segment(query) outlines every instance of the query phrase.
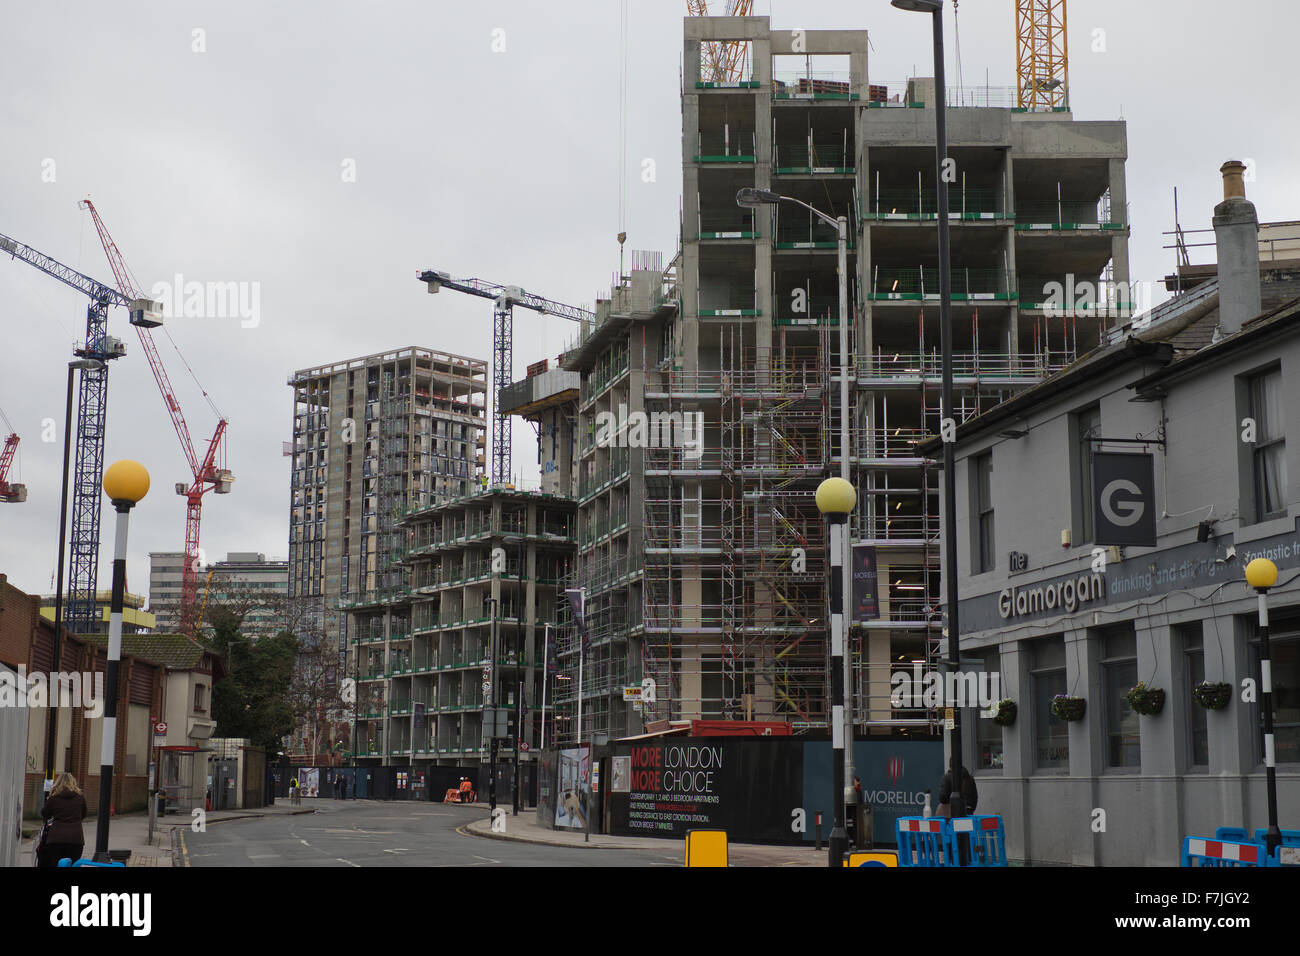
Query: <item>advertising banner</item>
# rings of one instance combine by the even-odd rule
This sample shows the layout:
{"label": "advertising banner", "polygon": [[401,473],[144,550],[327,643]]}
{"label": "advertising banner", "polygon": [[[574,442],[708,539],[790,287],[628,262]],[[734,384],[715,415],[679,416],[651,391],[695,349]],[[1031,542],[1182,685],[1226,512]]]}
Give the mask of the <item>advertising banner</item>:
{"label": "advertising banner", "polygon": [[611,791],[611,818],[614,832],[629,835],[679,838],[692,829],[719,829],[744,839],[774,842],[791,842],[791,811],[800,804],[801,743],[788,739],[766,738],[760,741],[712,738],[673,738],[616,747],[614,762],[627,757],[630,774],[628,789]]}
{"label": "advertising banner", "polygon": [[587,812],[590,805],[590,787],[591,783],[589,751],[585,748],[560,750],[559,757],[555,820],[555,828],[586,829]]}
{"label": "advertising banner", "polygon": [[852,549],[852,622],[858,623],[879,619],[880,614],[878,600],[877,577],[878,573],[876,547],[868,545],[855,545]]}

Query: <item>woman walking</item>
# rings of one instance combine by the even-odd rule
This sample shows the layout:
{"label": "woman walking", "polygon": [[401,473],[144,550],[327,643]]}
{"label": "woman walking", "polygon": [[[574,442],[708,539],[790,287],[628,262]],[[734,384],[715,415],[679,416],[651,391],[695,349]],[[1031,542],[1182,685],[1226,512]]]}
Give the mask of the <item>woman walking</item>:
{"label": "woman walking", "polygon": [[65,858],[80,859],[84,846],[82,823],[87,814],[87,805],[81,790],[73,776],[65,772],[56,776],[53,786],[40,814],[48,822],[48,830],[44,839],[39,865],[43,867],[57,867],[59,860]]}

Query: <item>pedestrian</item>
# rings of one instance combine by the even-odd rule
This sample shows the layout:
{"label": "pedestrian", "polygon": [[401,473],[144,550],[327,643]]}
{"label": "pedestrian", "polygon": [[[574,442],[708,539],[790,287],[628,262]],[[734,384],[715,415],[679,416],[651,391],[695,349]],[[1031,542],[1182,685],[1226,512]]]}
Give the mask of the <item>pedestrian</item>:
{"label": "pedestrian", "polygon": [[87,814],[87,805],[81,789],[72,775],[65,772],[57,776],[40,813],[49,826],[44,836],[39,865],[43,867],[57,867],[59,860],[65,858],[80,859],[84,846],[82,823]]}
{"label": "pedestrian", "polygon": [[[963,765],[961,781],[961,795],[964,805],[964,815],[974,815],[978,802],[978,793],[975,780]],[[953,772],[955,765],[955,758],[950,758],[949,771],[942,777],[939,796],[939,816],[951,818],[951,797],[954,789]],[[970,836],[966,832],[958,835],[959,858],[962,866],[969,865],[970,859]]]}
{"label": "pedestrian", "polygon": [[862,787],[860,779],[856,774],[853,781],[856,798],[856,802],[860,807],[862,804]]}

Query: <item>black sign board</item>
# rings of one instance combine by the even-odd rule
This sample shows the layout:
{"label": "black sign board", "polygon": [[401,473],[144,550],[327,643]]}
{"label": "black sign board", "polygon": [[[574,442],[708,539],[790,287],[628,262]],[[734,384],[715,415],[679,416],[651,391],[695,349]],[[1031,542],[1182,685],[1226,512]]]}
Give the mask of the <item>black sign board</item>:
{"label": "black sign board", "polygon": [[1153,457],[1149,454],[1095,452],[1093,456],[1092,481],[1095,544],[1102,545],[1138,546],[1154,547],[1156,543],[1156,512]]}
{"label": "black sign board", "polygon": [[856,623],[880,619],[877,582],[878,573],[876,547],[868,545],[855,545],[852,549],[852,605],[851,620]]}

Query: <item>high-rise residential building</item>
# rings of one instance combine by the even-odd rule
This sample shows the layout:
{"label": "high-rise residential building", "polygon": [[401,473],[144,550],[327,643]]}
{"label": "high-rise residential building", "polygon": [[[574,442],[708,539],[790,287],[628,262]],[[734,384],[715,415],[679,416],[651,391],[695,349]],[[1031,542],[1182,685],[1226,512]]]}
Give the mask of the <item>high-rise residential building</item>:
{"label": "high-rise residential building", "polygon": [[[483,735],[486,709],[493,703],[508,710],[509,739],[502,744],[500,755],[512,762],[516,738],[520,741],[521,780],[530,781],[533,752],[546,740],[555,740],[557,719],[554,699],[565,681],[547,680],[560,670],[554,649],[569,620],[562,593],[573,577],[576,504],[573,493],[573,419],[579,384],[578,375],[540,362],[530,367],[528,377],[500,391],[503,411],[523,417],[538,430],[541,489],[533,492],[506,483],[412,510],[398,524],[405,534],[404,565],[408,572],[407,591],[396,594],[346,596],[341,604],[349,613],[349,631],[358,649],[348,674],[357,680],[354,738],[359,762],[409,767],[417,774],[435,767],[486,763],[489,749]],[[498,764],[502,784],[508,784],[506,762]]]}
{"label": "high-rise residential building", "polygon": [[288,592],[288,561],[265,558],[265,554],[253,552],[229,552],[224,559],[208,566],[200,573],[198,600],[209,611],[216,605],[227,604],[238,608],[244,618],[240,632],[251,639],[272,634],[286,625],[284,601]]}
{"label": "high-rise residential building", "polygon": [[154,615],[158,633],[175,633],[179,628],[183,573],[185,552],[149,552],[150,566],[148,611]]}
{"label": "high-rise residential building", "polygon": [[[941,724],[935,711],[902,712],[890,705],[890,676],[897,667],[934,666],[941,652],[938,470],[915,446],[940,428],[940,383],[934,82],[925,76],[897,82],[869,77],[866,31],[771,30],[767,17],[700,17],[684,21],[681,250],[667,271],[643,257],[618,284],[562,364],[583,376],[578,414],[578,583],[587,587],[591,645],[584,660],[609,675],[583,691],[583,726],[566,739],[637,732],[650,719],[785,719],[806,730],[827,727],[827,538],[813,492],[847,457],[858,496],[851,538],[878,571],[875,607],[856,622],[850,646],[858,732],[933,733]],[[962,421],[1033,385],[1099,344],[1107,327],[1126,318],[1135,298],[1128,281],[1124,122],[1077,122],[1068,107],[1034,113],[1015,108],[1015,91],[985,87],[947,91],[949,206],[956,417]],[[848,221],[846,269],[849,355],[839,355],[838,233],[799,202]],[[736,194],[747,186],[795,199],[753,209],[738,208]],[[849,446],[840,441],[840,366],[850,378]],[[624,703],[622,688],[655,681],[654,702]],[[572,636],[561,642],[565,676],[577,677]],[[707,63],[744,63],[744,73],[719,79]],[[717,43],[740,43],[744,56],[707,56]]]}
{"label": "high-rise residential building", "polygon": [[338,610],[339,599],[376,602],[405,589],[406,575],[399,563],[405,552],[405,533],[396,523],[408,511],[441,499],[462,496],[481,486],[484,471],[485,417],[488,366],[485,361],[415,346],[295,371],[287,381],[294,391],[293,439],[288,572],[288,596],[314,608],[319,630],[330,647],[345,648],[346,622]]}

